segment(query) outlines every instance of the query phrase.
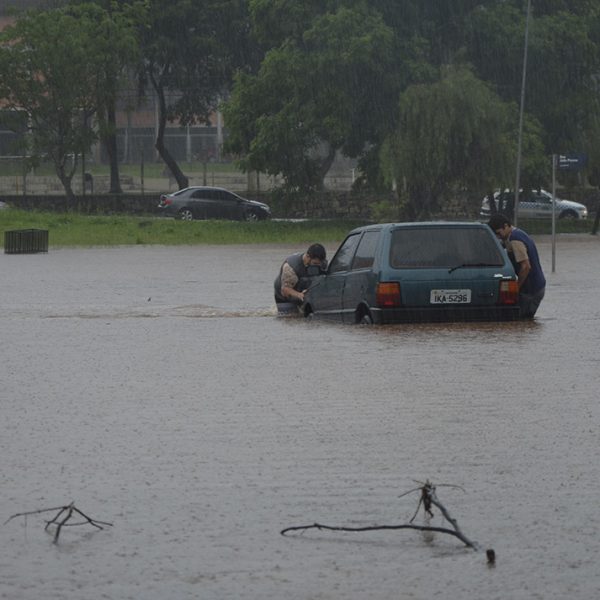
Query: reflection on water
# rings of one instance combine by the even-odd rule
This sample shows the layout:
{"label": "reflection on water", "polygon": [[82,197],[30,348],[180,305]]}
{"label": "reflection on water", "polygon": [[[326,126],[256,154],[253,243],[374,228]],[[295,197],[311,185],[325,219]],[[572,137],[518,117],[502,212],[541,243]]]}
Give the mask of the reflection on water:
{"label": "reflection on water", "polygon": [[[600,418],[597,396],[600,266],[597,240],[560,246],[556,274],[549,275],[549,244],[538,244],[550,284],[535,322],[410,324],[376,327],[342,325],[276,316],[271,284],[282,259],[296,249],[264,246],[254,249],[218,247],[52,250],[46,255],[0,256],[0,364],[2,368],[0,450],[2,457],[0,516],[76,501],[81,510],[116,524],[111,530],[85,535],[73,528],[61,534],[70,562],[66,570],[62,548],[53,548],[40,523],[30,516],[26,529],[13,521],[4,527],[0,597],[28,599],[47,598],[262,598],[398,598],[400,593],[416,598],[596,598],[600,583],[596,558],[600,551],[598,437]],[[288,540],[277,533],[285,526],[316,522],[356,526],[405,523],[415,513],[415,498],[398,496],[425,479],[462,486],[467,492],[443,487],[438,493],[467,536],[498,552],[498,568],[487,570],[484,556],[471,552],[449,536],[437,535],[428,543],[417,532],[311,533]]]}

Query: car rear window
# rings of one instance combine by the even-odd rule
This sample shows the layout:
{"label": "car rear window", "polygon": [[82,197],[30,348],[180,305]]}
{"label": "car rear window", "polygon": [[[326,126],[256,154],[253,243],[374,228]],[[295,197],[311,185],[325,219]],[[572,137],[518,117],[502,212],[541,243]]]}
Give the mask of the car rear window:
{"label": "car rear window", "polygon": [[453,267],[461,265],[476,265],[503,266],[504,258],[491,232],[483,228],[465,227],[432,227],[430,228],[405,228],[397,229],[392,232],[392,240],[390,250],[390,265],[394,268],[437,267]]}

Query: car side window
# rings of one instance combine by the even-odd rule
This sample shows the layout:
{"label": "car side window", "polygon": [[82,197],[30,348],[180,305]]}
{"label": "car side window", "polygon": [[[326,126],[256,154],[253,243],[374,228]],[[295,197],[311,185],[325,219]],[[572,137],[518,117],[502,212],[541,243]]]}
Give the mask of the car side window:
{"label": "car side window", "polygon": [[353,270],[369,268],[373,265],[375,252],[380,235],[380,230],[370,231],[365,232],[358,246],[352,265]]}
{"label": "car side window", "polygon": [[235,199],[234,195],[224,190],[216,190],[213,194],[214,199],[221,202],[233,202]]}
{"label": "car side window", "polygon": [[547,196],[547,195],[540,192],[541,193],[535,193],[534,196],[534,200],[536,203],[540,203],[549,204],[551,201],[551,197]]}
{"label": "car side window", "polygon": [[199,199],[210,199],[214,197],[211,191],[209,190],[197,190],[192,194],[192,198]]}
{"label": "car side window", "polygon": [[221,191],[220,194],[219,199],[229,202],[236,202],[240,199],[237,196],[227,191]]}
{"label": "car side window", "polygon": [[328,270],[328,273],[332,273],[349,270],[357,246],[360,239],[360,234],[353,234],[346,239],[340,247],[333,258]]}

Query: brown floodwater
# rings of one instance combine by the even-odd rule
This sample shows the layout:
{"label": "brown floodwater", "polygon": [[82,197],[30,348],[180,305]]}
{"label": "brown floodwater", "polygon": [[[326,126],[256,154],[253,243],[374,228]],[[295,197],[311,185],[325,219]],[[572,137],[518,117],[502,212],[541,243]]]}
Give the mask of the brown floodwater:
{"label": "brown floodwater", "polygon": [[[0,255],[0,490],[0,523],[16,513],[62,506],[71,502],[90,517],[114,524],[101,532],[88,525],[63,528],[57,546],[43,526],[54,512],[16,518],[0,527],[0,599],[296,599],[594,599],[600,595],[599,429],[600,240],[591,236],[559,236],[555,273],[551,273],[550,238],[539,238],[538,245],[548,281],[546,296],[533,323],[431,324],[372,327],[340,325],[276,316],[271,285],[283,257],[297,249],[278,245],[56,249],[42,255]],[[475,552],[450,535],[403,530],[352,533],[314,530],[283,538],[281,528],[312,523],[356,527],[408,523],[418,507],[418,493],[400,496],[426,480],[439,484],[438,496],[467,537],[496,552],[496,567],[487,567],[485,552]],[[447,525],[436,509],[431,526]]]}

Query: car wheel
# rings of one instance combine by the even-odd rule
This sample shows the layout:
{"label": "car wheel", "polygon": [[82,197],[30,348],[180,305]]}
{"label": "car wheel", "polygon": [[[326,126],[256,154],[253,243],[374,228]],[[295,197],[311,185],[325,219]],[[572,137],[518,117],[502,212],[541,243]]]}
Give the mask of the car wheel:
{"label": "car wheel", "polygon": [[359,321],[359,324],[364,325],[372,325],[373,321],[371,315],[368,313],[364,313],[361,317]]}
{"label": "car wheel", "polygon": [[188,221],[192,221],[193,219],[193,215],[190,209],[188,208],[184,208],[179,211],[179,217],[181,220]]}
{"label": "car wheel", "polygon": [[258,221],[259,219],[258,215],[253,211],[248,211],[245,215],[245,220],[251,222]]}
{"label": "car wheel", "polygon": [[559,214],[559,219],[570,220],[574,220],[578,218],[578,216],[574,211],[568,210],[563,212]]}

